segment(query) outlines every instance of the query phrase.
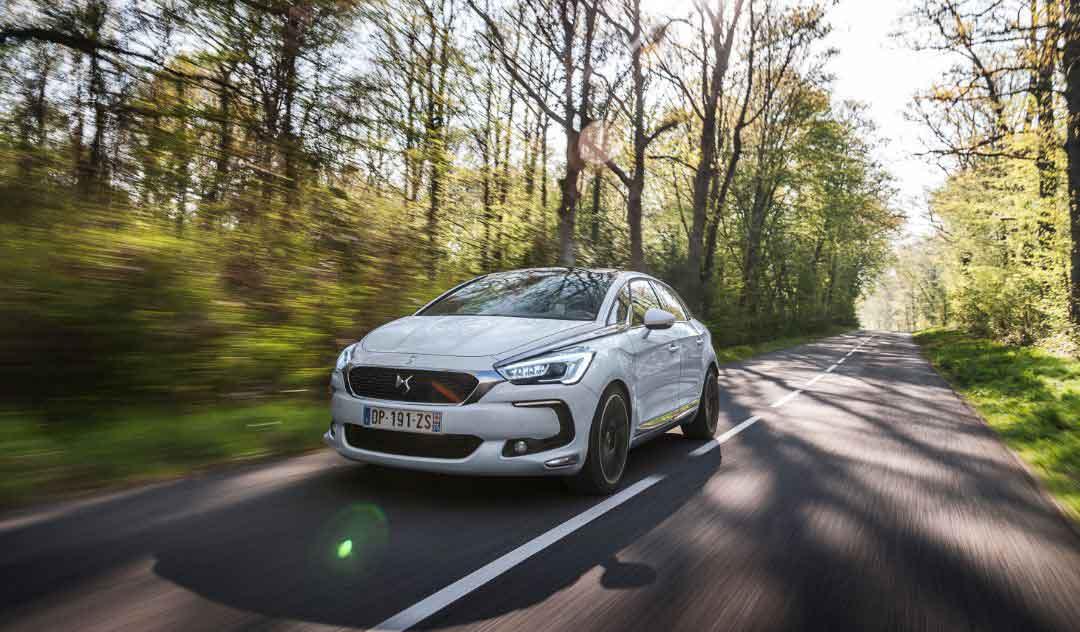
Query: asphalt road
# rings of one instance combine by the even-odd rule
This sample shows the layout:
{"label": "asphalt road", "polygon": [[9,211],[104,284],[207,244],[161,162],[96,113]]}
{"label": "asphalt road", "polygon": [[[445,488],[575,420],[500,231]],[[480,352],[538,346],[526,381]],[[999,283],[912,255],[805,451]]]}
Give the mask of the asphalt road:
{"label": "asphalt road", "polygon": [[731,365],[722,370],[721,450],[671,433],[632,452],[624,491],[608,501],[570,496],[556,480],[454,478],[356,466],[328,452],[0,518],[0,629],[171,630],[362,628],[405,622],[419,629],[580,630],[1076,630],[1080,623],[1080,538],[996,437],[953,393],[904,334],[858,332]]}

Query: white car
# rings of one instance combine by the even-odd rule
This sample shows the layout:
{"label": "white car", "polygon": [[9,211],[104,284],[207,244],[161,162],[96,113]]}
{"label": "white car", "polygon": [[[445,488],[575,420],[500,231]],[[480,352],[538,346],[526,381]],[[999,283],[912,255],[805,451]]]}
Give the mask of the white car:
{"label": "white car", "polygon": [[472,475],[564,475],[575,489],[605,495],[618,487],[631,448],[680,424],[687,437],[704,441],[715,434],[719,404],[717,364],[708,329],[691,316],[684,302],[668,285],[648,275],[626,271],[572,268],[545,268],[486,274],[451,289],[412,315],[383,325],[341,352],[331,378],[332,422],[323,439],[343,456],[360,462],[435,472]]}

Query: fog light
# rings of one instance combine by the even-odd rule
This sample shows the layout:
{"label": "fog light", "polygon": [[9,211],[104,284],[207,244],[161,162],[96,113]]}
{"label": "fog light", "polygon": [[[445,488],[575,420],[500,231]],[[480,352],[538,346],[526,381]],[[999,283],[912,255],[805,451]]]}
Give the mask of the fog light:
{"label": "fog light", "polygon": [[519,440],[514,443],[513,447],[514,453],[520,455],[526,453],[528,449],[528,445],[525,441]]}

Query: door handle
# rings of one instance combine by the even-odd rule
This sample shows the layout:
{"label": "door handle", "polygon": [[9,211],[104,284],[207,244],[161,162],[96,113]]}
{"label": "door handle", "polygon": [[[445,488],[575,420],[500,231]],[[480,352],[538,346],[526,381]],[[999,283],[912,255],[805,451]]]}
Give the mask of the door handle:
{"label": "door handle", "polygon": [[668,347],[668,350],[672,352],[676,352],[679,350],[679,346],[675,343],[671,343]]}

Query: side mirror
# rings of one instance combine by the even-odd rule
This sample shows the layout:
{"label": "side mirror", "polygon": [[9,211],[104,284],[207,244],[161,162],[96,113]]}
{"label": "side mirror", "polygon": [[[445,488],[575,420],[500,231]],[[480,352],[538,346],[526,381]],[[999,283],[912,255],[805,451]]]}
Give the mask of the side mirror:
{"label": "side mirror", "polygon": [[646,328],[651,330],[660,329],[666,329],[672,327],[675,322],[675,317],[672,313],[656,308],[649,308],[644,316],[644,324]]}

